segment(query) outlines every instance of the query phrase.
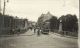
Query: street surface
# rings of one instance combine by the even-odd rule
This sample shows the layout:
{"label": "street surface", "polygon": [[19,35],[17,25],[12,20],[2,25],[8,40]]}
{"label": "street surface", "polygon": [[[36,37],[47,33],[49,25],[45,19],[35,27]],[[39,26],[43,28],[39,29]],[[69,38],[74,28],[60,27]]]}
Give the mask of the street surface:
{"label": "street surface", "polygon": [[35,32],[29,30],[29,31],[24,34],[15,35],[10,37],[11,36],[7,37],[0,37],[0,48],[78,48],[77,39],[73,38],[62,37],[58,35],[54,34],[56,33],[52,34],[51,33],[48,35],[41,34],[40,36],[36,36],[38,35],[33,33]]}

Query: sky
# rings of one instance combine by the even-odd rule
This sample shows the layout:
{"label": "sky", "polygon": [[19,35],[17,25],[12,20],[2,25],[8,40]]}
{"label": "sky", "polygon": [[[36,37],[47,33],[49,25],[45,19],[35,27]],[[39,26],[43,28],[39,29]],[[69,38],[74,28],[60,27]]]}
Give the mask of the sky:
{"label": "sky", "polygon": [[[6,14],[14,16],[17,16],[21,18],[26,18],[31,21],[37,21],[38,18],[42,13],[45,14],[49,11],[52,15],[54,15],[59,18],[61,15],[72,14],[74,15],[75,13],[79,19],[79,0],[9,0],[8,4],[7,2],[6,5]],[[2,8],[3,6],[3,0],[2,1]]]}

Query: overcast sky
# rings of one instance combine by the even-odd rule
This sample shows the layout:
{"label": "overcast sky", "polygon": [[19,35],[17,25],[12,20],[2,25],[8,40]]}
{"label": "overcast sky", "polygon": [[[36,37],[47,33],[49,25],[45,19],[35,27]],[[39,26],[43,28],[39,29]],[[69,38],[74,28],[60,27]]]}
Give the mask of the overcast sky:
{"label": "overcast sky", "polygon": [[[26,18],[30,20],[37,21],[38,17],[43,13],[46,14],[49,10],[50,12],[50,13],[58,17],[62,16],[60,15],[72,14],[76,14],[78,18],[79,16],[79,0],[9,0],[9,1],[6,5],[6,14],[7,14],[20,17],[21,18]],[[2,1],[3,1],[4,0],[2,0]]]}

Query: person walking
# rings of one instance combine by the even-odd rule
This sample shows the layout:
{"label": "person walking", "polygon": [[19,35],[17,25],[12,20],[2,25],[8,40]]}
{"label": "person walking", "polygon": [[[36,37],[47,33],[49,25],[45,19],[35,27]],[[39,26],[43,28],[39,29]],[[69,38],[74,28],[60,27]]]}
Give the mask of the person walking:
{"label": "person walking", "polygon": [[36,32],[36,26],[34,26],[34,35]]}
{"label": "person walking", "polygon": [[37,35],[40,36],[40,27],[38,27]]}

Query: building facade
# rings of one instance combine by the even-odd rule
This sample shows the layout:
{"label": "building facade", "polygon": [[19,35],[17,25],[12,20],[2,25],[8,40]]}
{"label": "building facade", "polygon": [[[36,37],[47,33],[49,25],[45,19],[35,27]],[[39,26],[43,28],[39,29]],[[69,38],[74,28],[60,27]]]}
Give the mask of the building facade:
{"label": "building facade", "polygon": [[15,18],[11,16],[7,15],[0,15],[0,34],[9,34],[16,31],[17,32],[20,30],[25,30],[26,31],[28,27],[28,20],[26,19]]}

